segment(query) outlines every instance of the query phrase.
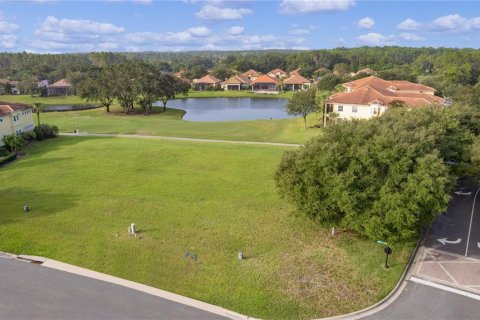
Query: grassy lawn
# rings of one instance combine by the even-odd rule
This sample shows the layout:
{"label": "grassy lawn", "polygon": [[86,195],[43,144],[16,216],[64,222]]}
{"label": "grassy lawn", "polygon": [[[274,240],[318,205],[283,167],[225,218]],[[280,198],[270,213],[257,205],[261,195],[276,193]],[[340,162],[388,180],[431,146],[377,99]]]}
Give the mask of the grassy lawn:
{"label": "grassy lawn", "polygon": [[[309,128],[305,131],[302,118],[222,122],[194,122],[182,120],[185,111],[174,109],[169,109],[165,112],[161,112],[162,108],[156,108],[154,113],[146,117],[141,112],[124,115],[119,106],[113,106],[110,113],[106,113],[104,109],[98,109],[70,112],[58,112],[42,113],[41,121],[53,125],[57,125],[61,132],[73,132],[78,124],[81,132],[96,133],[114,133],[152,135],[172,136],[196,138],[274,142],[303,143],[314,136],[320,134],[321,129],[312,127],[320,123],[319,114],[312,114],[308,121]],[[22,95],[0,96],[1,101],[29,103],[37,101],[49,104],[86,104],[80,98],[72,96],[68,97],[37,98],[33,99],[29,96]]]}
{"label": "grassy lawn", "polygon": [[[0,251],[44,256],[136,281],[211,303],[252,316],[268,319],[302,319],[340,314],[363,308],[381,299],[393,288],[402,272],[413,245],[395,246],[390,269],[383,270],[384,255],[382,247],[370,241],[363,240],[348,232],[339,232],[333,239],[328,232],[300,215],[295,215],[288,203],[278,198],[272,176],[285,149],[273,147],[164,141],[139,139],[61,137],[25,147],[26,156],[0,169]],[[127,235],[127,226],[136,222],[140,237],[134,238]],[[243,251],[248,259],[237,262],[238,251]],[[184,257],[185,252],[196,253],[197,261]],[[26,202],[32,211],[25,216],[22,209]]]}

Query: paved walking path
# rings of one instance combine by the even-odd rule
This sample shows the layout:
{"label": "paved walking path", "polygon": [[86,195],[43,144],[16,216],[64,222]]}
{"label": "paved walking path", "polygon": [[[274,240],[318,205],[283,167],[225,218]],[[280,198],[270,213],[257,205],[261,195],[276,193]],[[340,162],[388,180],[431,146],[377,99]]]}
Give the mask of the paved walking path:
{"label": "paved walking path", "polygon": [[180,137],[158,136],[153,136],[133,134],[114,134],[92,133],[60,133],[61,136],[67,136],[86,137],[90,136],[95,137],[105,137],[128,138],[136,138],[155,139],[162,140],[185,141],[195,142],[216,143],[238,144],[251,145],[264,145],[268,146],[289,147],[300,147],[304,144],[279,143],[271,142],[245,141],[226,140],[216,139],[190,138]]}

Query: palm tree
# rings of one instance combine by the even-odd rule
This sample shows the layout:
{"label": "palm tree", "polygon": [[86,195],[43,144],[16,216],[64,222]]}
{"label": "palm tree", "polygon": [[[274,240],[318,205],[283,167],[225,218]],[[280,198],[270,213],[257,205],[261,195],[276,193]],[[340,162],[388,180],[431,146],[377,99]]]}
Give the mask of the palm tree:
{"label": "palm tree", "polygon": [[33,109],[35,110],[37,114],[38,126],[40,126],[40,112],[43,112],[45,109],[45,105],[43,103],[39,102],[34,102],[32,105]]}

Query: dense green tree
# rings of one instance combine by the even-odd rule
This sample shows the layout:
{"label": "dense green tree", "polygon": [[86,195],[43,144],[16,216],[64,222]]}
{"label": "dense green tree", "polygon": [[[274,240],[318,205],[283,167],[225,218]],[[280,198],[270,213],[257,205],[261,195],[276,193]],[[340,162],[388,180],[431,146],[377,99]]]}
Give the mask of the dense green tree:
{"label": "dense green tree", "polygon": [[[353,230],[374,240],[401,241],[418,236],[425,226],[432,222],[435,216],[446,209],[452,187],[458,177],[480,173],[480,162],[475,152],[480,148],[477,135],[480,119],[479,110],[457,106],[451,107],[422,108],[409,111],[405,108],[390,109],[382,116],[366,121],[353,121],[327,127],[322,135],[311,140],[303,149],[286,152],[276,173],[275,180],[281,195],[296,205],[298,209],[324,225],[334,225]],[[457,164],[453,166],[446,165],[446,161]]]}
{"label": "dense green tree", "polygon": [[2,139],[3,142],[7,148],[10,152],[14,152],[16,153],[21,147],[25,145],[25,141],[21,136],[13,135],[5,135]]}
{"label": "dense green tree", "polygon": [[326,74],[319,80],[317,86],[319,90],[326,91],[334,91],[336,86],[342,82],[342,78],[336,75],[332,74]]}
{"label": "dense green tree", "polygon": [[304,127],[306,130],[306,119],[308,115],[318,110],[318,107],[316,97],[316,92],[318,91],[313,87],[307,90],[295,92],[288,102],[285,108],[289,115],[300,116],[304,119]]}

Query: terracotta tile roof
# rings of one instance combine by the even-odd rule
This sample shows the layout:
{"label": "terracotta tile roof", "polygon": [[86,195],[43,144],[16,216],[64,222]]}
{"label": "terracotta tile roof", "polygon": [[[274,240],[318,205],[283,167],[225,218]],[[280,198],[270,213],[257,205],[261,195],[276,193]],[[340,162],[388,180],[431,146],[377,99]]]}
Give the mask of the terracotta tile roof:
{"label": "terracotta tile roof", "polygon": [[251,69],[241,74],[241,76],[246,77],[258,77],[262,74],[261,73],[253,69]]}
{"label": "terracotta tile roof", "polygon": [[185,83],[189,84],[193,83],[192,82],[190,79],[182,77],[178,77],[179,80]]}
{"label": "terracotta tile roof", "polygon": [[203,77],[199,79],[195,79],[194,82],[196,84],[200,83],[213,84],[217,84],[221,82],[220,80],[215,77],[211,75],[208,74]]}
{"label": "terracotta tile roof", "polygon": [[252,81],[253,84],[260,83],[271,83],[278,84],[280,80],[276,78],[271,77],[267,75],[263,75]]}
{"label": "terracotta tile roof", "polygon": [[66,79],[62,79],[50,85],[49,87],[71,87],[71,85]]}
{"label": "terracotta tile roof", "polygon": [[365,86],[369,86],[376,89],[389,89],[393,91],[403,91],[401,90],[413,91],[434,92],[435,89],[424,85],[403,80],[389,80],[391,81],[384,80],[375,76],[371,76],[364,78],[349,82],[343,84],[343,86],[354,90]]}
{"label": "terracotta tile roof", "polygon": [[252,81],[247,78],[240,76],[234,76],[222,82],[222,84],[247,84],[252,83],[250,82]]}
{"label": "terracotta tile roof", "polygon": [[398,80],[390,80],[392,81],[388,81],[391,83],[400,90],[411,90],[429,92],[434,92],[437,91],[433,88],[417,83],[413,83],[408,81]]}
{"label": "terracotta tile roof", "polygon": [[375,102],[384,105],[388,105],[388,103],[394,100],[400,100],[405,102],[409,106],[419,106],[433,104],[443,104],[445,100],[439,97],[424,93],[413,93],[393,92],[389,90],[373,88],[369,86],[366,86],[350,92],[345,92],[336,94],[327,99],[325,103],[338,103],[351,104],[368,105]]}
{"label": "terracotta tile roof", "polygon": [[289,73],[291,75],[289,76],[296,75],[300,75],[299,70],[300,72],[300,68],[298,68],[294,70]]}
{"label": "terracotta tile roof", "polygon": [[366,86],[370,86],[376,88],[387,88],[393,85],[389,82],[380,78],[373,76],[369,76],[371,77],[368,77],[349,82],[342,84],[343,86],[352,89],[350,90],[355,90],[361,87]]}
{"label": "terracotta tile roof", "polygon": [[3,102],[0,101],[0,116],[4,116],[5,115],[10,114],[16,111],[32,109],[31,108],[29,105],[17,103]]}
{"label": "terracotta tile roof", "polygon": [[269,74],[271,73],[275,74],[277,73],[286,75],[287,73],[284,71],[278,68],[275,69],[267,73]]}
{"label": "terracotta tile roof", "polygon": [[307,79],[300,75],[295,75],[291,76],[283,82],[285,83],[283,84],[299,84],[310,83],[311,81]]}

